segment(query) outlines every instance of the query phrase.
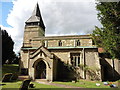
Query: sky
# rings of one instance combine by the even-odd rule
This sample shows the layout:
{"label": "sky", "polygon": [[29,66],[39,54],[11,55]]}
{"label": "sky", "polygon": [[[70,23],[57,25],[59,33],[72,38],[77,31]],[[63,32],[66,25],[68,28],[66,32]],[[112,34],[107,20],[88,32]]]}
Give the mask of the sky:
{"label": "sky", "polygon": [[[8,25],[6,20],[8,16],[8,13],[10,13],[10,9],[11,10],[13,5],[12,2],[3,2],[1,3],[2,5],[2,25],[6,27],[10,27],[9,23]],[[4,11],[3,12],[3,10],[4,10]],[[0,24],[1,24],[1,23],[0,22]]]}
{"label": "sky", "polygon": [[32,14],[32,12],[37,2],[38,2],[43,20],[46,27],[45,34],[47,36],[52,36],[71,35],[80,35],[91,34],[94,29],[95,25],[96,26],[100,27],[101,25],[97,18],[97,13],[98,13],[95,7],[96,5],[94,0],[54,0],[55,1],[51,0],[0,0],[0,11],[1,15],[0,21],[0,25],[2,28],[3,29],[7,30],[8,33],[12,38],[15,44],[14,45],[14,50],[17,54],[19,52],[21,47],[22,47],[24,31],[25,21],[29,20],[28,19]]}

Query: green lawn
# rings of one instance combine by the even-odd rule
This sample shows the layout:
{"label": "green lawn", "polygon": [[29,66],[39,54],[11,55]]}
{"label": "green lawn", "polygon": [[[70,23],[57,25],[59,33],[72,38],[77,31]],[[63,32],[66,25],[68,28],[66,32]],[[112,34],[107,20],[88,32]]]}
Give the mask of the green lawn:
{"label": "green lawn", "polygon": [[2,69],[0,69],[0,73],[2,74],[0,77],[0,81],[2,78],[2,76],[7,73],[19,73],[18,66],[18,64],[6,64],[2,66]]}
{"label": "green lawn", "polygon": [[[3,89],[7,89],[7,88],[15,88],[16,90],[19,89],[22,83],[22,81],[17,81],[17,82],[5,82],[0,84],[5,84],[5,85],[0,86],[0,87],[2,87]],[[56,86],[52,86],[52,85],[45,85],[45,84],[41,84],[36,82],[31,82],[32,84],[34,84],[35,88],[33,88],[33,89],[37,89],[37,88],[61,88]],[[32,88],[31,89],[32,89]]]}
{"label": "green lawn", "polygon": [[[67,85],[79,87],[88,88],[109,88],[109,86],[107,86],[103,85],[103,82],[98,81],[94,81],[80,80],[80,81],[76,83],[70,82],[60,82],[56,81],[52,83],[54,83]],[[18,66],[19,65],[13,64],[11,65],[4,65],[2,68],[2,76],[6,73],[19,73]],[[2,87],[3,89],[8,88],[19,88],[22,82],[23,81],[18,81],[16,82],[10,82],[2,83],[0,84],[4,84],[6,85],[0,86],[0,89]],[[47,85],[41,84],[36,82],[32,82],[35,86],[35,88],[61,88],[57,86]],[[96,83],[100,83],[100,86],[96,86]],[[115,81],[114,83],[116,83]]]}
{"label": "green lawn", "polygon": [[6,73],[18,73],[19,72],[18,68],[19,70],[18,65],[19,64],[5,64],[4,66],[3,64],[2,71],[2,76]]}
{"label": "green lawn", "polygon": [[[8,65],[10,64],[5,64],[4,66],[3,64],[2,71],[2,76],[7,73],[19,73],[18,66],[17,64],[12,64]],[[10,88],[17,88],[15,89],[20,88],[20,86],[22,83],[22,81],[17,81],[15,82],[8,82],[0,83],[1,84],[6,84],[1,86],[0,85],[0,89],[2,86],[3,89]],[[31,82],[35,85],[35,88],[58,88],[60,87],[50,85],[46,85],[35,82]],[[1,81],[1,77],[0,79]]]}
{"label": "green lawn", "polygon": [[[67,85],[79,87],[88,88],[111,88],[108,86],[106,86],[102,83],[104,82],[96,81],[90,81],[84,80],[80,80],[80,81],[75,83],[73,82],[56,82],[58,81],[54,82],[52,83],[54,83]],[[96,83],[100,83],[100,86],[96,86]],[[116,85],[116,82],[112,82],[115,83]]]}

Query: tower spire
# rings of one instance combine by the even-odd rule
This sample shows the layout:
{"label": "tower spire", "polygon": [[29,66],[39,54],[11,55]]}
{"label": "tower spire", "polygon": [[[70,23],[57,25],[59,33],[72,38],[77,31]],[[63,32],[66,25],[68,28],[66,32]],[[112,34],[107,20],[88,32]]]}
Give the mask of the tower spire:
{"label": "tower spire", "polygon": [[36,16],[41,17],[40,12],[40,11],[38,3],[38,1],[33,11],[32,16]]}
{"label": "tower spire", "polygon": [[32,13],[32,16],[26,21],[26,25],[29,24],[27,25],[31,25],[31,22],[33,25],[33,22],[36,26],[36,24],[40,26],[44,29],[45,29],[45,25],[44,25],[40,11],[39,6],[39,4],[37,3]]}

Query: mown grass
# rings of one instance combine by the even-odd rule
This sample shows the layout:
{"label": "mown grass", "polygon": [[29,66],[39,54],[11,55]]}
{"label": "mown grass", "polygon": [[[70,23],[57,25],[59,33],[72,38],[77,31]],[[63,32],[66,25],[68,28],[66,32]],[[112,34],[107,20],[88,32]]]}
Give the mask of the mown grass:
{"label": "mown grass", "polygon": [[[52,83],[55,83],[60,84],[73,86],[85,88],[111,88],[108,86],[103,85],[103,82],[98,81],[94,81],[80,80],[80,81],[75,83],[71,82],[60,82],[56,81]],[[6,73],[19,73],[19,69],[17,64],[12,64],[8,65],[4,65],[2,68],[2,76]],[[16,88],[16,89],[20,88],[20,87],[22,83],[22,81],[15,81],[17,82],[12,82],[0,83],[1,84],[6,84],[1,86],[0,85],[0,89],[2,86],[3,89],[12,88]],[[35,86],[34,90],[35,89],[40,88],[59,88],[61,87],[50,85],[41,84],[36,82],[32,82]],[[96,83],[100,83],[100,86],[96,86]],[[114,82],[115,84],[117,83],[115,82]]]}
{"label": "mown grass", "polygon": [[19,71],[19,69],[18,64],[6,64],[2,66],[2,76],[6,73],[18,73]]}
{"label": "mown grass", "polygon": [[2,74],[0,78],[0,80],[1,80],[4,74],[9,73],[19,73],[19,69],[18,64],[4,64],[2,67],[1,71],[0,71]]}
{"label": "mown grass", "polygon": [[[19,89],[22,83],[22,81],[19,81],[15,82],[8,82],[0,83],[4,85],[0,86],[1,87],[4,89],[11,88],[15,88],[17,90]],[[30,83],[34,84],[35,88],[32,89],[47,88],[61,88],[57,86],[49,85],[41,84],[36,82],[32,82]],[[29,88],[31,89],[33,88]]]}
{"label": "mown grass", "polygon": [[[73,86],[87,88],[110,88],[109,84],[108,86],[107,86],[102,83],[104,82],[98,81],[90,81],[84,80],[80,80],[80,81],[75,83],[73,82],[59,82],[57,81],[52,83],[55,83],[60,84]],[[96,86],[96,83],[100,83],[100,86]],[[113,82],[115,84],[118,82]]]}
{"label": "mown grass", "polygon": [[[17,64],[5,64],[5,65],[3,65],[3,67],[2,67],[2,77],[4,74],[6,74],[6,73],[19,73],[19,68]],[[19,90],[20,87],[22,83],[22,81],[15,81],[15,82],[4,82],[4,83],[0,83],[0,84],[4,84],[2,86],[0,86],[0,88],[4,89],[4,90],[8,88],[9,89],[9,88],[15,88],[15,90]],[[57,86],[53,86],[53,85],[45,85],[45,84],[41,84],[36,82],[30,82],[33,83],[35,85],[35,88],[33,88],[33,89],[37,89],[37,88],[61,88]],[[0,79],[1,80],[1,79]],[[31,89],[32,89],[32,88]]]}

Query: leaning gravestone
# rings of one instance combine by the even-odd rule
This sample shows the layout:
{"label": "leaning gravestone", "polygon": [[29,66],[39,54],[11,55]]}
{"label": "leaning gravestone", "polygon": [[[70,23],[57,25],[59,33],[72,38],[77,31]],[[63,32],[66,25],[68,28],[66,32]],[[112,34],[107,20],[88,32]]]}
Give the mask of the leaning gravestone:
{"label": "leaning gravestone", "polygon": [[28,89],[28,87],[30,83],[31,79],[26,79],[28,80],[24,80],[21,85],[20,90]]}
{"label": "leaning gravestone", "polygon": [[11,78],[12,81],[14,81],[18,79],[18,74],[16,73],[14,73]]}
{"label": "leaning gravestone", "polygon": [[12,73],[7,73],[3,76],[2,81],[3,82],[10,82],[11,81]]}

